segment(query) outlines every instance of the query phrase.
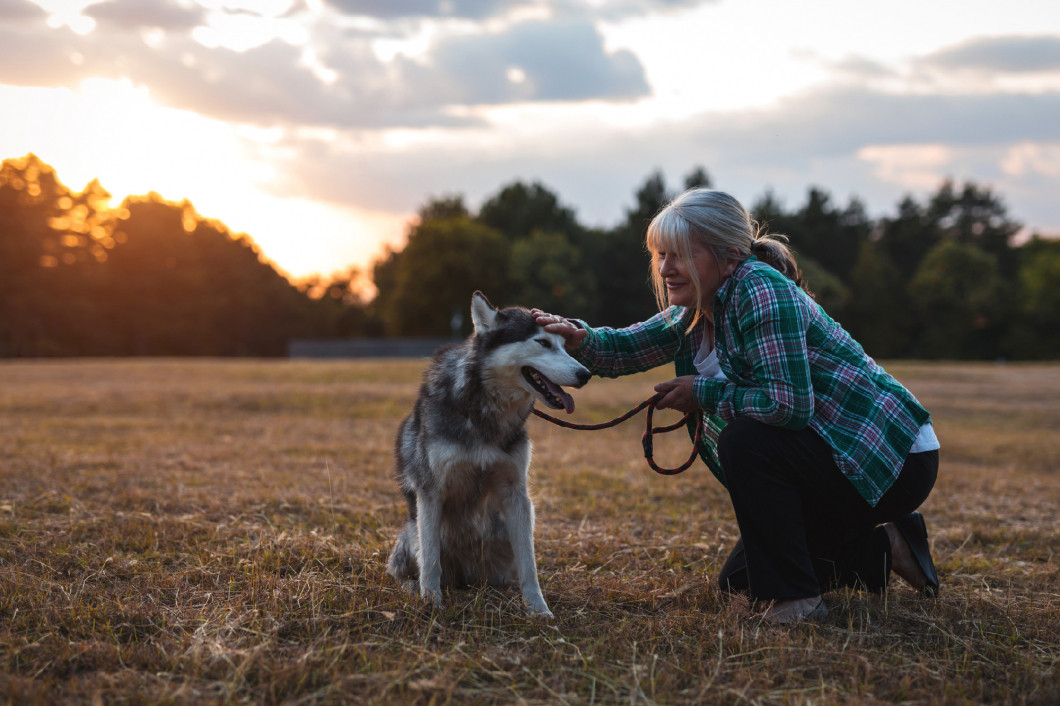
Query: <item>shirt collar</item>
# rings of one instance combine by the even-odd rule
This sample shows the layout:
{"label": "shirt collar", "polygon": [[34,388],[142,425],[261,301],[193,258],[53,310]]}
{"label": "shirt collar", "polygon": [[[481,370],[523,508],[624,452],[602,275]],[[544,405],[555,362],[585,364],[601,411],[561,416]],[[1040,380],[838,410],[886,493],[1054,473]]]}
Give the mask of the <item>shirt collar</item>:
{"label": "shirt collar", "polygon": [[735,268],[733,272],[723,283],[716,293],[716,302],[723,305],[727,302],[733,287],[733,283],[741,269],[745,267],[747,263],[757,261],[758,257],[750,255]]}

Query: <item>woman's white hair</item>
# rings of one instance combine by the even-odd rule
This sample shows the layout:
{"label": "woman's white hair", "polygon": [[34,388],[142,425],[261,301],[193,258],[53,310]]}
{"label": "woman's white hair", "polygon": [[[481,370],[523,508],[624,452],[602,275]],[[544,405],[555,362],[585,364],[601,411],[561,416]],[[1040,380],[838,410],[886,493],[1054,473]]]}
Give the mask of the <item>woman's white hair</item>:
{"label": "woman's white hair", "polygon": [[743,261],[753,254],[802,286],[801,274],[783,235],[765,233],[740,202],[728,193],[705,188],[692,188],[677,196],[656,215],[648,227],[646,245],[651,254],[651,273],[654,291],[660,310],[668,308],[667,288],[659,271],[659,254],[668,252],[676,255],[686,264],[697,295],[697,302],[702,300],[701,286],[692,263],[692,242],[710,251],[721,268],[727,260]]}

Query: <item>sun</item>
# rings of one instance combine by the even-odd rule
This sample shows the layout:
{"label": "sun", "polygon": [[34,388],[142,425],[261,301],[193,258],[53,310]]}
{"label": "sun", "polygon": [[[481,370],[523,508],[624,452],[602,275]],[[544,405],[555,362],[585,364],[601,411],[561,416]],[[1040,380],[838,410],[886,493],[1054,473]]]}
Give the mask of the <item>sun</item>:
{"label": "sun", "polygon": [[237,125],[157,104],[149,90],[126,79],[89,78],[73,89],[1,87],[10,105],[24,106],[22,111],[0,111],[0,157],[9,158],[32,152],[56,169],[59,177],[75,192],[96,177],[113,196],[114,206],[126,196],[156,191],[169,201],[190,200],[201,215],[223,221],[233,232],[249,234],[267,258],[290,277],[342,270],[351,265],[367,266],[384,242],[392,242],[404,233],[404,216],[315,201],[308,195],[277,194],[278,170],[263,156],[283,132]]}

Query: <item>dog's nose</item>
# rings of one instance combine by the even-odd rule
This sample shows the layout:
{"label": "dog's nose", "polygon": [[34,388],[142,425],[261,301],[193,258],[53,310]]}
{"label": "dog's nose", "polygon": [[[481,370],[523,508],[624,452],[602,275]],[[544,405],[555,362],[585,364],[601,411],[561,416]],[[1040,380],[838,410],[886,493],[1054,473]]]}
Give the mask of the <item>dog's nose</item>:
{"label": "dog's nose", "polygon": [[591,373],[587,369],[583,368],[576,373],[576,377],[578,381],[578,387],[585,385],[591,378]]}

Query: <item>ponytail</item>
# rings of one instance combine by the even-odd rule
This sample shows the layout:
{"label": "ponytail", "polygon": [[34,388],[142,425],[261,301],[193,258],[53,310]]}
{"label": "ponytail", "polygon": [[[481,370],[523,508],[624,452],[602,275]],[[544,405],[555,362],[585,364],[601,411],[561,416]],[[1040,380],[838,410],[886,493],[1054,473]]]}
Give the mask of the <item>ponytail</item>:
{"label": "ponytail", "polygon": [[786,243],[789,239],[786,235],[765,233],[759,225],[755,231],[750,247],[750,252],[760,260],[771,266],[793,281],[808,294],[812,295],[803,278],[803,274],[796,261],[793,254]]}

